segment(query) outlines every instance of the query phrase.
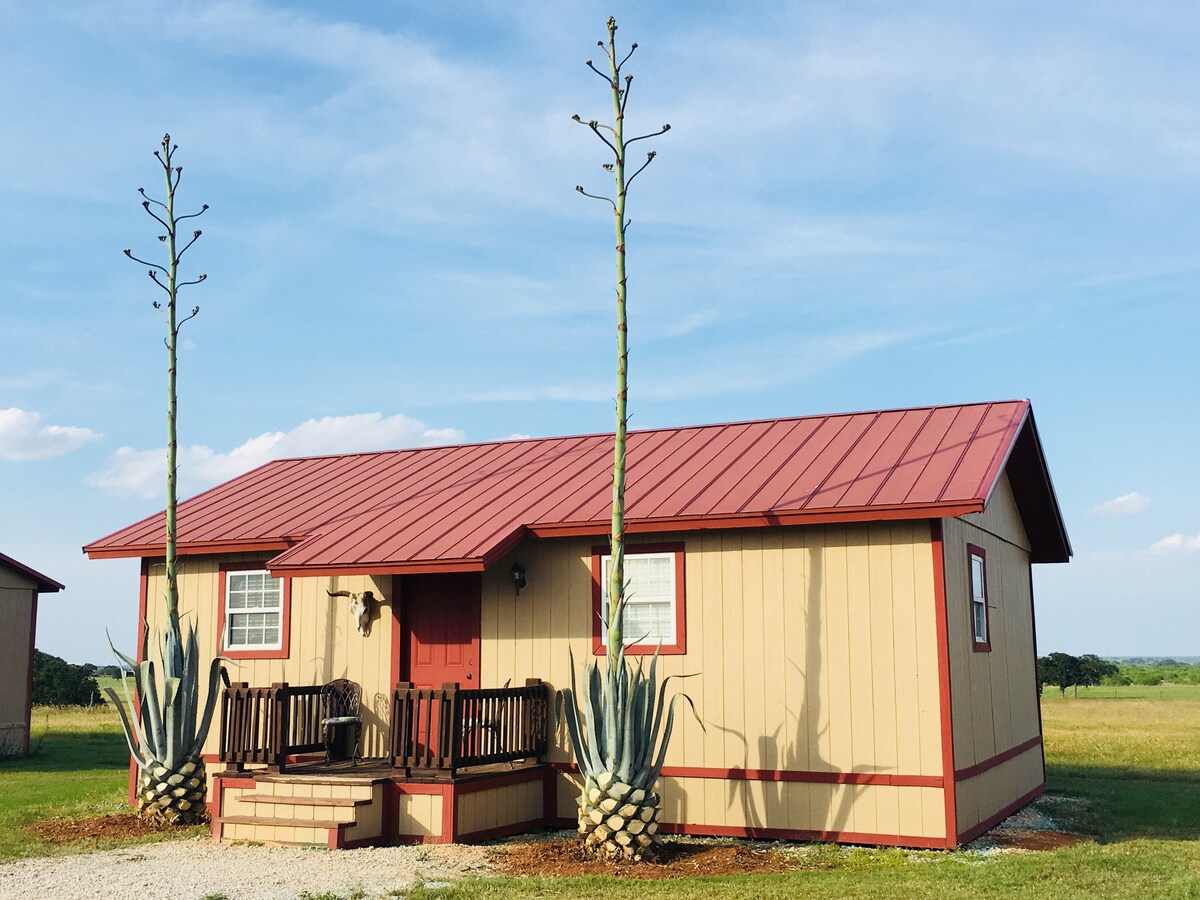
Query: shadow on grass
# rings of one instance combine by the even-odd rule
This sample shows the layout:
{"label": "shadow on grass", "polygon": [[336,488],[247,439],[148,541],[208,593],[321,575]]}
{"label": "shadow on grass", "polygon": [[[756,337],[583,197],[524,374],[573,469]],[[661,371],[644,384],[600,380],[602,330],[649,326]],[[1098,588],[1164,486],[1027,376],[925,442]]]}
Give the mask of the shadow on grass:
{"label": "shadow on grass", "polygon": [[1138,838],[1151,838],[1175,840],[1200,840],[1200,772],[1113,767],[1068,766],[1049,764],[1047,768],[1047,784],[1050,792],[1082,798],[1088,806],[1079,812],[1072,824],[1077,830],[1094,835],[1103,843]]}
{"label": "shadow on grass", "polygon": [[35,735],[33,743],[33,753],[23,757],[0,760],[0,773],[43,772],[61,772],[85,770],[119,770],[128,768],[130,756],[124,737],[119,733],[69,731],[57,732],[51,731],[42,736]]}

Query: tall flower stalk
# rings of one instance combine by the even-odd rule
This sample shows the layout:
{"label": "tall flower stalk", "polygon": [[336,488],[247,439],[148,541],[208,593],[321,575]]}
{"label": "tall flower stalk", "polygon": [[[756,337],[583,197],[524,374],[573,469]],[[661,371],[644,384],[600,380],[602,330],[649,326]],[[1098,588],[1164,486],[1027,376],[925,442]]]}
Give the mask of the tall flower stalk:
{"label": "tall flower stalk", "polygon": [[673,726],[675,702],[685,695],[666,696],[667,679],[657,681],[657,652],[646,671],[640,658],[634,665],[627,661],[622,617],[628,599],[625,572],[625,504],[628,410],[628,346],[626,244],[628,188],[655,157],[653,150],[627,179],[627,155],[630,144],[665,134],[671,126],[632,138],[625,138],[625,114],[633,78],[621,71],[637,48],[637,43],[618,61],[615,18],[607,22],[608,40],[597,42],[607,57],[606,72],[587,59],[586,65],[610,86],[614,117],[611,125],[574,116],[573,120],[588,127],[612,152],[612,162],[603,165],[614,177],[614,196],[595,195],[577,185],[577,192],[612,205],[616,243],[617,383],[614,445],[608,603],[601,613],[607,641],[604,672],[593,659],[585,668],[586,690],[581,693],[576,682],[573,655],[571,660],[572,684],[560,693],[569,734],[583,780],[578,819],[585,850],[592,855],[640,859],[653,854],[660,841],[657,829],[662,800],[654,789],[664,761]]}
{"label": "tall flower stalk", "polygon": [[179,290],[205,281],[204,273],[191,281],[179,281],[179,261],[203,234],[197,228],[181,247],[179,223],[200,216],[209,208],[205,203],[197,213],[177,215],[174,206],[183,168],[174,164],[176,147],[165,133],[160,151],[155,151],[165,178],[165,200],[153,199],[140,187],[143,210],[165,229],[158,239],[167,249],[165,265],[146,262],[125,249],[125,256],[148,267],[149,278],[166,294],[166,301],[154,301],[152,306],[165,312],[167,323],[168,387],[165,541],[166,588],[165,595],[166,625],[161,635],[160,658],[162,669],[161,693],[154,662],[149,659],[149,625],[144,622],[141,662],[113,650],[123,663],[122,686],[130,716],[112,688],[106,690],[119,712],[130,751],[139,768],[138,805],[142,816],[184,825],[202,821],[205,815],[206,776],[201,750],[209,729],[221,683],[228,680],[220,658],[211,659],[203,713],[200,709],[199,673],[202,666],[195,624],[189,626],[186,640],[180,629],[177,546],[177,346],[181,326],[199,313],[198,305],[181,319],[176,311]]}

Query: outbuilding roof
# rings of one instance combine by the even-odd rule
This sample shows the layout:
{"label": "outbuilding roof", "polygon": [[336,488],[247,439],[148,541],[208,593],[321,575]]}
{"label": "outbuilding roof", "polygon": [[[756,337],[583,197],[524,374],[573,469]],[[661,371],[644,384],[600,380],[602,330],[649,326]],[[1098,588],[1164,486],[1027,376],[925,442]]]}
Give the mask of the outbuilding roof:
{"label": "outbuilding roof", "polygon": [[[629,432],[626,528],[634,533],[812,523],[950,517],[983,510],[1006,467],[1036,561],[1066,561],[1071,550],[1027,400],[812,416]],[[178,544],[180,554],[278,551],[267,565],[277,576],[482,570],[526,536],[605,535],[610,527],[612,439],[611,433],[275,460],[178,505]],[[165,548],[164,514],[158,513],[83,548],[92,557],[162,556]]]}
{"label": "outbuilding roof", "polygon": [[4,566],[16,571],[35,582],[37,593],[53,593],[64,589],[64,585],[0,552],[0,566]]}

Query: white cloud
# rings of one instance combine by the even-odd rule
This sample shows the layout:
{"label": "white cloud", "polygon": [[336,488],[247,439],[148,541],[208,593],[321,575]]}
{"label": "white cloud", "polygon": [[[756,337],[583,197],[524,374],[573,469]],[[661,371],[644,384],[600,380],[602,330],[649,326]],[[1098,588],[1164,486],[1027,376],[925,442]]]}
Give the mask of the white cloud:
{"label": "white cloud", "polygon": [[84,427],[48,425],[42,424],[43,417],[41,413],[13,407],[0,410],[0,458],[16,461],[42,459],[66,454],[91,441],[98,440],[102,435]]}
{"label": "white cloud", "polygon": [[1151,545],[1151,552],[1163,554],[1174,553],[1200,553],[1200,535],[1186,535],[1178,533],[1163,538]]}
{"label": "white cloud", "polygon": [[1089,511],[1092,515],[1111,518],[1118,518],[1132,516],[1146,511],[1151,505],[1150,498],[1138,492],[1131,492],[1105,501],[1092,507]]}
{"label": "white cloud", "polygon": [[[385,417],[378,412],[309,420],[286,432],[268,432],[250,439],[226,453],[219,453],[204,445],[181,447],[177,453],[181,493],[191,493],[237,476],[271,460],[288,457],[360,452],[409,446],[429,446],[463,441],[465,433],[455,428],[429,428],[424,423],[401,414]],[[88,484],[116,494],[155,497],[165,492],[165,449],[142,450],[123,446],[113,453],[105,469],[87,476]]]}

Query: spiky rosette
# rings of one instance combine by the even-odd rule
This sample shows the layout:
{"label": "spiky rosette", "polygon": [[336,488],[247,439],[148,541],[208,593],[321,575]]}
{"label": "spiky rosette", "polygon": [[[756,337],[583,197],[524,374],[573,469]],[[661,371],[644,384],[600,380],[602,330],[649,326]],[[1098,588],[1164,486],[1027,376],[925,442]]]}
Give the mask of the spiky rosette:
{"label": "spiky rosette", "polygon": [[622,782],[611,772],[604,772],[595,777],[586,778],[579,800],[579,832],[584,842],[585,851],[593,855],[612,859],[623,858],[637,860],[653,858],[661,842],[658,820],[661,809],[661,798],[654,792]]}
{"label": "spiky rosette", "polygon": [[140,816],[150,821],[159,821],[176,826],[199,824],[207,819],[205,802],[206,790],[206,775],[205,764],[201,756],[194,755],[173,768],[157,764],[140,771],[138,781],[137,801]]}
{"label": "spiky rosette", "polygon": [[559,697],[583,784],[579,801],[579,830],[584,840],[584,850],[592,856],[638,860],[652,855],[657,845],[661,799],[654,789],[663,765],[673,727],[676,701],[684,698],[695,712],[691,699],[680,692],[667,699],[667,684],[673,675],[657,683],[658,653],[653,656],[647,672],[640,661],[629,663],[622,647],[615,666],[602,670],[594,659],[587,666],[587,691],[581,694],[576,686],[573,654],[571,670],[571,687],[562,690]]}

